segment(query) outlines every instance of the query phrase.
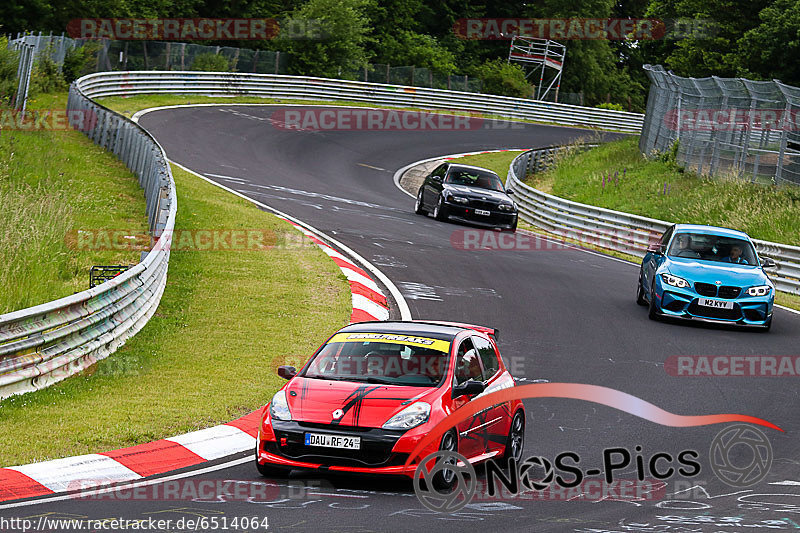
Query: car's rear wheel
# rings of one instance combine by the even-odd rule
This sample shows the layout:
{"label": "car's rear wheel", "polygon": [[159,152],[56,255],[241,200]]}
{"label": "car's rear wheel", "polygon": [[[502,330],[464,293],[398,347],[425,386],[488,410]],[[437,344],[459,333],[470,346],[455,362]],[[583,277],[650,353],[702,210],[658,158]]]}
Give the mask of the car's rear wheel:
{"label": "car's rear wheel", "polygon": [[639,279],[637,283],[637,292],[636,303],[641,306],[645,306],[649,304],[644,297],[644,291],[642,287],[642,277],[640,271]]}
{"label": "car's rear wheel", "polygon": [[[456,479],[455,470],[445,468],[435,474],[432,481],[433,487],[438,491],[446,491],[450,489],[455,485]],[[453,430],[443,435],[440,447],[440,451],[458,452],[458,443],[456,434]],[[456,461],[455,457],[450,459],[441,459],[447,464],[451,464],[455,467]]]}
{"label": "car's rear wheel", "polygon": [[524,412],[520,410],[515,413],[512,420],[508,435],[504,453],[502,459],[504,465],[507,465],[509,461],[513,458],[518,466],[522,459],[524,444],[525,420]]}
{"label": "car's rear wheel", "polygon": [[654,282],[650,292],[649,305],[649,318],[652,320],[658,320],[658,316],[656,300],[655,291],[655,284]]}
{"label": "car's rear wheel", "polygon": [[443,198],[440,194],[437,204],[434,208],[433,215],[436,220],[442,221],[446,221],[448,218],[447,208],[444,204]]}
{"label": "car's rear wheel", "polygon": [[416,214],[424,215],[428,214],[424,207],[422,198],[423,196],[423,191],[424,190],[420,189],[416,198],[415,207],[414,209]]}

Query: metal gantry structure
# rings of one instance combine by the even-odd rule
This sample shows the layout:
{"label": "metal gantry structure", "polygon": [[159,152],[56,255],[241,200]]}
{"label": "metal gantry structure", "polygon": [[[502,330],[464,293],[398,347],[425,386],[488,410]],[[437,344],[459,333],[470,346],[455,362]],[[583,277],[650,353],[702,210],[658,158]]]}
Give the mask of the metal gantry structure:
{"label": "metal gantry structure", "polygon": [[536,84],[536,92],[534,96],[536,100],[545,100],[550,92],[554,88],[554,101],[557,102],[566,51],[566,46],[553,40],[520,36],[514,36],[511,42],[508,59],[509,63],[513,61],[522,65],[526,72],[526,79],[534,75],[538,75],[538,80]]}

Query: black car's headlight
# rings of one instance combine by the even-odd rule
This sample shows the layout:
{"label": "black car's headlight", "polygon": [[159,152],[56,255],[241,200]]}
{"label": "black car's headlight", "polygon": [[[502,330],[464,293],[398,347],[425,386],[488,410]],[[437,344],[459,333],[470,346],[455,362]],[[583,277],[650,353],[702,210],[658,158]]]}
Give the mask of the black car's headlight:
{"label": "black car's headlight", "polygon": [[690,283],[686,280],[682,278],[672,275],[668,273],[661,274],[662,279],[666,284],[680,288],[685,288],[690,286]]}
{"label": "black car's headlight", "polygon": [[515,208],[514,204],[505,202],[499,204],[498,209],[501,211],[510,212],[514,212]]}
{"label": "black car's headlight", "polygon": [[746,292],[749,296],[753,296],[757,297],[769,295],[771,291],[771,287],[767,285],[763,285],[761,286],[756,286],[748,288]]}
{"label": "black car's headlight", "polygon": [[448,199],[456,203],[465,204],[469,203],[469,199],[464,197],[456,196],[452,196]]}

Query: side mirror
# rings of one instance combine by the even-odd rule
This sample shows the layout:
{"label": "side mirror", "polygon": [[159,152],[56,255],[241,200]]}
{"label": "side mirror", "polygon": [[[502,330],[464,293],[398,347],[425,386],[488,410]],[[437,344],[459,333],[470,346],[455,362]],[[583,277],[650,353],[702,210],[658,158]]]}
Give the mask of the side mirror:
{"label": "side mirror", "polygon": [[442,182],[442,177],[437,175],[432,175],[434,174],[430,175],[430,179],[435,182],[440,183]]}
{"label": "side mirror", "polygon": [[512,196],[510,195],[515,195],[515,191],[512,189],[507,189],[506,192],[507,195]]}
{"label": "side mirror", "polygon": [[289,366],[279,366],[277,370],[277,374],[282,378],[287,380],[291,379],[296,376],[297,372],[295,367]]}
{"label": "side mirror", "polygon": [[660,241],[655,243],[651,243],[647,248],[647,252],[657,254],[662,256],[663,252]]}
{"label": "side mirror", "polygon": [[469,380],[461,384],[454,386],[452,390],[452,397],[455,398],[466,395],[469,396],[473,396],[482,393],[486,389],[486,385],[482,382],[471,380]]}
{"label": "side mirror", "polygon": [[767,268],[774,269],[778,268],[776,262],[772,259],[767,257],[763,257],[762,259],[761,257],[761,264],[762,268]]}

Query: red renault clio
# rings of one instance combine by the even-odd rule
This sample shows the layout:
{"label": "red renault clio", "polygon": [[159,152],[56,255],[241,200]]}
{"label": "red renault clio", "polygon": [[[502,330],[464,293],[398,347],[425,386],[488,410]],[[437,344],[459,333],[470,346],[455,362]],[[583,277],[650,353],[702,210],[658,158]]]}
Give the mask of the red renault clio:
{"label": "red renault clio", "polygon": [[[485,327],[443,322],[359,322],[342,328],[323,344],[299,372],[288,366],[279,367],[278,374],[288,380],[264,409],[257,442],[256,462],[259,472],[265,476],[281,475],[292,469],[315,469],[320,471],[396,475],[413,477],[416,464],[404,465],[421,438],[442,419],[476,397],[514,385],[514,381],[504,364],[496,344],[496,331]],[[519,461],[523,452],[525,417],[523,403],[516,399],[479,412],[445,434],[439,443],[419,455],[419,460],[438,450],[458,451],[474,464],[490,459],[507,460],[512,457]],[[444,469],[438,485],[447,486],[451,481],[452,471]]]}

